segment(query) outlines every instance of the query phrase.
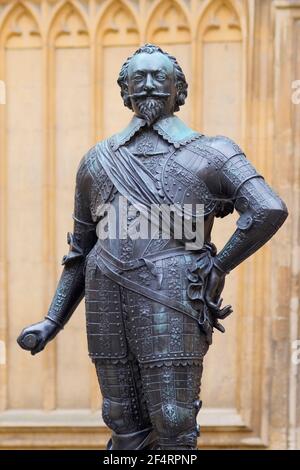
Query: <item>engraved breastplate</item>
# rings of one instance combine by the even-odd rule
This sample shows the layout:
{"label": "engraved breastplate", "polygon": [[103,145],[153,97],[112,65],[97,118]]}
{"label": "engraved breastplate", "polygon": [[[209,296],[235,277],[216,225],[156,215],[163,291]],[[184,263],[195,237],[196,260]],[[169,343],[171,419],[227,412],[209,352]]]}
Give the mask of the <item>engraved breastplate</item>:
{"label": "engraved breastplate", "polygon": [[161,174],[161,184],[164,195],[169,204],[182,205],[191,204],[190,214],[195,216],[196,205],[204,205],[204,210],[203,215],[207,215],[213,212],[216,207],[217,203],[206,182],[210,169],[207,160],[189,150],[188,146],[172,151],[164,163]]}
{"label": "engraved breastplate", "polygon": [[[125,144],[131,154],[140,159],[148,171],[153,176],[161,204],[174,205],[190,204],[192,216],[199,207],[195,204],[202,204],[205,210],[200,213],[206,215],[213,213],[216,203],[206,183],[207,161],[196,153],[189,150],[188,145],[176,147],[168,142],[155,132],[151,129],[144,130],[133,137],[130,141]],[[147,238],[133,240],[128,237],[104,241],[108,250],[124,261],[152,252],[180,245],[180,240],[157,238],[149,228]],[[94,174],[97,169],[96,185],[94,185],[93,206],[95,217],[97,216],[96,206],[110,202],[117,208],[120,196],[101,167],[98,160],[93,163]],[[137,215],[136,211],[130,212],[131,205],[128,200],[127,235],[129,225],[133,224]]]}

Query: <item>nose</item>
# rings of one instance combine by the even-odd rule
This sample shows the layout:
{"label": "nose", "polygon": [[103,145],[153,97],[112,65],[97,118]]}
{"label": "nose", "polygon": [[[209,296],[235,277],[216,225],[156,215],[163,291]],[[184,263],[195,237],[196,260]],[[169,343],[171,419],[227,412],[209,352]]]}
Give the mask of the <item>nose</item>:
{"label": "nose", "polygon": [[144,85],[144,90],[148,92],[153,91],[155,87],[151,74],[147,74],[146,79],[146,81]]}

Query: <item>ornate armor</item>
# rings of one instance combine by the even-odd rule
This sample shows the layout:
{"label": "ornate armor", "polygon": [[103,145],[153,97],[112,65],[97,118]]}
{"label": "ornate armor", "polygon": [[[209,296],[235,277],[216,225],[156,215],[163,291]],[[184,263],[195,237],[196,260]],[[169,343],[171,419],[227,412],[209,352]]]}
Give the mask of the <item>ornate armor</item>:
{"label": "ornate armor", "polygon": [[[92,148],[81,162],[77,176],[74,219],[74,234],[67,236],[71,251],[63,260],[65,268],[47,317],[63,327],[85,293],[89,353],[95,364],[103,397],[103,419],[112,431],[112,438],[107,447],[113,449],[134,448],[195,449],[198,432],[195,419],[200,408],[199,396],[203,357],[211,343],[213,328],[223,329],[217,320],[216,312],[207,305],[205,298],[205,288],[208,276],[213,266],[226,273],[261,246],[282,224],[286,216],[286,209],[282,201],[267,185],[235,143],[224,137],[211,138],[192,131],[174,116],[162,119],[151,127],[145,128],[145,121],[135,116],[127,129]],[[97,239],[96,226],[104,216],[102,209],[108,202],[117,208],[121,196],[127,196],[130,208],[138,204],[163,203],[169,205],[191,204],[191,218],[196,218],[195,204],[204,204],[204,246],[194,251],[184,249],[184,240],[151,238],[145,239]],[[210,239],[214,218],[227,216],[235,208],[240,214],[235,233],[219,254]],[[128,227],[136,216],[129,213],[126,220]],[[183,391],[182,383],[189,384]]]}

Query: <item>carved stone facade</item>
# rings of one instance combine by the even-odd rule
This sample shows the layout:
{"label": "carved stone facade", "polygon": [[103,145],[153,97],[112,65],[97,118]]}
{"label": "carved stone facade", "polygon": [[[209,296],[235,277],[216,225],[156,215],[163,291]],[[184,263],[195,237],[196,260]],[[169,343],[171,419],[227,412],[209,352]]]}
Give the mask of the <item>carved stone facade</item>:
{"label": "carved stone facade", "polygon": [[[189,98],[180,115],[191,126],[202,133],[227,135],[239,143],[255,166],[287,202],[291,216],[276,237],[261,251],[232,273],[223,296],[226,303],[234,304],[234,314],[226,322],[226,335],[215,334],[214,345],[206,358],[202,388],[203,408],[199,416],[202,427],[201,446],[209,448],[258,448],[293,449],[300,446],[300,367],[296,341],[300,339],[299,307],[300,139],[300,102],[296,81],[300,79],[300,0],[40,0],[0,0],[0,84],[6,83],[6,105],[0,104],[0,448],[32,447],[97,448],[108,440],[105,427],[101,425],[96,374],[88,358],[82,305],[59,338],[39,357],[32,358],[22,353],[15,340],[23,325],[38,321],[47,310],[60,270],[60,260],[66,249],[65,234],[71,228],[75,173],[82,155],[97,141],[123,128],[130,119],[130,113],[123,106],[116,80],[121,64],[139,45],[148,41],[158,44],[177,57],[185,72],[189,83]],[[232,219],[218,222],[214,230],[214,240],[220,249],[235,227]]]}

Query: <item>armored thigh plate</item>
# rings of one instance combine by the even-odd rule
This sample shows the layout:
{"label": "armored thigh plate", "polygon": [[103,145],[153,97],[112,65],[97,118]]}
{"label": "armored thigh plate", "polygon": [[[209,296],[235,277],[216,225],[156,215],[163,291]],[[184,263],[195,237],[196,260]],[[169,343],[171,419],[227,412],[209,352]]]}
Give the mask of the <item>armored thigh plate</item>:
{"label": "armored thigh plate", "polygon": [[[140,363],[165,360],[196,360],[203,357],[207,353],[208,346],[205,335],[201,330],[196,320],[167,306],[120,286],[103,275],[95,262],[93,253],[90,253],[87,265],[86,288],[86,310],[89,353],[91,357],[97,358],[118,359],[126,357],[129,347]],[[127,272],[123,272],[123,276],[132,281],[141,284],[170,298],[175,299],[184,304],[193,304],[187,295],[188,279],[187,274],[194,261],[196,255],[183,255],[156,261],[156,272],[163,282],[158,286],[158,278],[151,273],[146,266]]]}

